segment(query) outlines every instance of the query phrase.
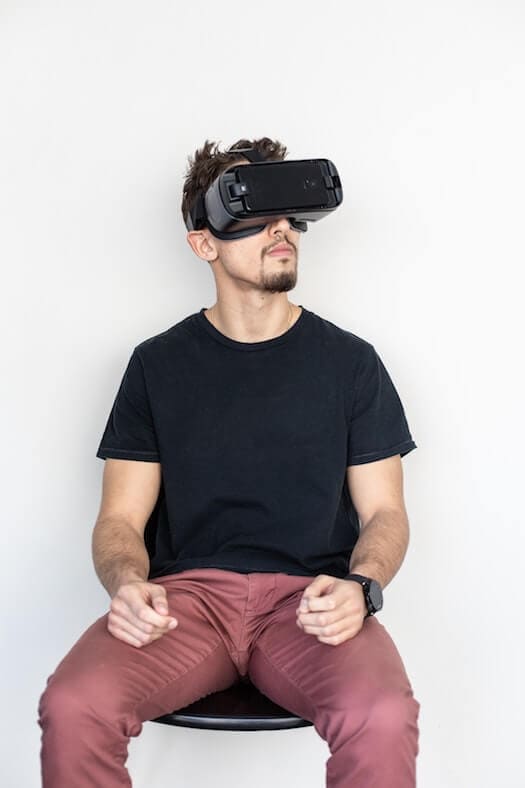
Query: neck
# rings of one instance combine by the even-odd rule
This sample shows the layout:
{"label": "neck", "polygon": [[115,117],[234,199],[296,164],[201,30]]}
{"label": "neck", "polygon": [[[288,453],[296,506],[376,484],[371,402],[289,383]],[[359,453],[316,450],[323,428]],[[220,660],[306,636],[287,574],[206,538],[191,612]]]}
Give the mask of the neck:
{"label": "neck", "polygon": [[278,337],[288,331],[301,313],[301,309],[296,305],[286,301],[286,302],[253,310],[249,309],[234,307],[223,302],[217,303],[210,309],[204,312],[206,317],[218,331],[233,340],[243,342],[258,342]]}

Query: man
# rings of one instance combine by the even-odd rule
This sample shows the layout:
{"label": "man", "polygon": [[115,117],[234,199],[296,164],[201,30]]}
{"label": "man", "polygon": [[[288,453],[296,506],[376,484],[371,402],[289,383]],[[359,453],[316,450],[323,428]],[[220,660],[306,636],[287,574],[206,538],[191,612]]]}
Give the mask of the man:
{"label": "man", "polygon": [[[97,574],[111,597],[110,610],[86,630],[50,677],[39,704],[43,788],[132,785],[125,767],[129,737],[140,734],[143,723],[247,677],[269,698],[313,723],[332,752],[325,769],[328,788],[408,788],[415,785],[419,707],[396,646],[374,613],[382,607],[382,591],[402,565],[410,532],[403,497],[401,458],[415,447],[397,391],[374,346],[286,298],[296,283],[300,232],[287,217],[272,217],[258,233],[222,240],[206,226],[190,230],[186,239],[197,256],[211,265],[217,288],[216,302],[139,344],[132,352],[96,455],[105,461],[101,506],[93,534],[93,558]],[[221,172],[249,161],[235,150],[251,148],[268,160],[282,161],[287,151],[279,142],[267,139],[240,140],[226,152],[207,141],[189,162],[181,206],[184,219]]]}

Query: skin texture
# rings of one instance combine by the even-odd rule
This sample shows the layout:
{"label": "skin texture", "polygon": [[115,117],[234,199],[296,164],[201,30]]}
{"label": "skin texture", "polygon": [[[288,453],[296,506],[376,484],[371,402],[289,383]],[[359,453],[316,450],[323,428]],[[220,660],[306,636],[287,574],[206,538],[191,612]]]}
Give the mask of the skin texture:
{"label": "skin texture", "polygon": [[[103,498],[93,537],[93,553],[97,574],[112,597],[107,626],[112,635],[139,648],[157,639],[178,623],[168,609],[166,592],[160,585],[147,582],[148,562],[143,539],[145,524],[156,499],[160,482],[160,464],[108,459],[105,463]],[[256,342],[274,338],[286,332],[300,315],[302,309],[288,300],[287,294],[297,283],[300,234],[291,227],[286,217],[276,217],[259,234],[226,242],[215,238],[207,228],[188,232],[187,241],[197,257],[208,262],[215,278],[217,301],[204,314],[221,333],[239,342]],[[398,454],[379,461],[347,467],[347,484],[361,524],[360,535],[352,553],[349,571],[375,578],[384,590],[401,565],[408,545],[409,527],[403,496],[402,458]],[[297,626],[326,644],[336,645],[356,635],[362,627],[367,611],[362,588],[359,583],[322,574],[316,577],[304,590],[301,605],[296,609]],[[270,256],[270,251],[283,242],[290,248],[281,255]]]}
{"label": "skin texture", "polygon": [[[349,572],[371,577],[378,581],[383,590],[402,565],[409,541],[409,523],[404,501],[402,463],[398,454],[378,461],[347,467],[347,481],[349,490],[361,523],[360,535],[351,555]],[[367,611],[362,588],[357,582],[319,574],[304,590],[301,603],[297,609],[297,625],[323,642],[336,645],[356,635],[362,627]]]}
{"label": "skin texture", "polygon": [[[233,339],[242,342],[255,342],[273,338],[283,333],[300,315],[300,308],[289,302],[286,293],[296,286],[300,233],[292,228],[286,217],[276,217],[261,232],[246,238],[225,241],[215,238],[208,228],[188,232],[187,241],[197,257],[208,262],[214,275],[217,293],[216,303],[205,314],[220,332]],[[283,243],[290,247],[289,251],[278,256],[270,256],[270,251]],[[249,164],[246,160],[240,159],[235,164]]]}

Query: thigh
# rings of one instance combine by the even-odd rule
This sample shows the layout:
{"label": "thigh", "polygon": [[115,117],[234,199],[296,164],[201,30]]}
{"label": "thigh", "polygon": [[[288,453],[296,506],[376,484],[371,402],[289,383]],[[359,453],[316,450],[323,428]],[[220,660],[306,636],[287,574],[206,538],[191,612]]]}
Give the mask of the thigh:
{"label": "thigh", "polygon": [[409,704],[420,706],[412,696],[412,688],[399,652],[386,629],[376,617],[367,617],[357,635],[335,646],[320,642],[314,634],[304,632],[296,623],[296,611],[303,590],[299,590],[278,610],[272,615],[253,648],[250,659],[248,673],[251,680],[264,694],[287,709],[316,723],[320,710],[353,712],[357,724],[366,711],[379,703],[396,705],[400,696],[409,700]]}
{"label": "thigh", "polygon": [[167,588],[169,608],[178,621],[178,626],[150,644],[138,648],[114,637],[107,629],[108,613],[97,619],[80,637],[49,677],[39,705],[41,714],[45,714],[51,706],[67,709],[88,706],[95,709],[101,718],[125,720],[129,735],[137,735],[141,722],[182,707],[214,691],[228,688],[240,677],[223,641],[206,616],[201,602],[196,594],[177,590],[175,582]]}

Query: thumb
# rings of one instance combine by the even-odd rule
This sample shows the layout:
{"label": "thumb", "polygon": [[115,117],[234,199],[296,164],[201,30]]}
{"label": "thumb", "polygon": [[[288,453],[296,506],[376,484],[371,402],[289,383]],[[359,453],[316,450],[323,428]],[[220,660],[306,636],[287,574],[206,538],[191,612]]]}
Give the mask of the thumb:
{"label": "thumb", "polygon": [[301,608],[307,610],[309,605],[309,601],[321,596],[325,593],[330,590],[334,582],[334,578],[327,575],[318,575],[303,591],[301,599]]}
{"label": "thumb", "polygon": [[159,588],[151,593],[152,603],[153,607],[159,614],[164,615],[168,615],[168,609],[166,593],[165,589]]}

